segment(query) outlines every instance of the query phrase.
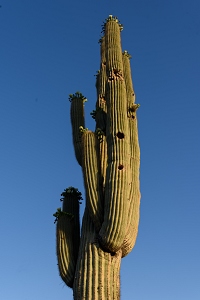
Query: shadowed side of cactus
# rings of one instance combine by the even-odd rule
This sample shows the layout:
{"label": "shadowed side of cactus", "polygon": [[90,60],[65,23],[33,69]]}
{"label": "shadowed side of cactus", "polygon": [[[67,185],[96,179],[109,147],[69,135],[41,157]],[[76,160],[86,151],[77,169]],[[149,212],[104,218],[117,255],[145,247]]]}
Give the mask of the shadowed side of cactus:
{"label": "shadowed side of cactus", "polygon": [[100,41],[101,49],[101,55],[100,68],[96,75],[96,82],[97,96],[96,107],[91,114],[96,123],[95,133],[84,127],[84,103],[86,99],[79,91],[70,95],[69,99],[71,103],[71,119],[74,149],[77,160],[82,169],[85,189],[86,205],[81,227],[81,240],[79,230],[79,200],[77,201],[77,190],[73,188],[67,188],[63,194],[63,207],[57,220],[57,252],[59,269],[61,277],[68,286],[73,288],[74,300],[120,300],[120,270],[121,258],[127,255],[134,247],[138,231],[140,198],[139,176],[140,158],[140,152],[138,138],[137,119],[136,114],[139,104],[135,104],[135,94],[131,78],[130,57],[127,51],[122,52],[120,32],[123,28],[116,17],[110,16],[104,22],[102,30],[103,35]]}
{"label": "shadowed side of cactus", "polygon": [[80,240],[80,233],[79,210],[79,205],[82,198],[81,194],[78,190],[73,187],[69,187],[61,194],[62,198],[60,200],[63,202],[62,211],[60,207],[54,215],[55,219],[55,223],[57,223],[56,230],[56,249],[58,262],[59,272],[61,277],[66,284],[67,285],[72,288],[73,286],[74,277],[79,248]]}

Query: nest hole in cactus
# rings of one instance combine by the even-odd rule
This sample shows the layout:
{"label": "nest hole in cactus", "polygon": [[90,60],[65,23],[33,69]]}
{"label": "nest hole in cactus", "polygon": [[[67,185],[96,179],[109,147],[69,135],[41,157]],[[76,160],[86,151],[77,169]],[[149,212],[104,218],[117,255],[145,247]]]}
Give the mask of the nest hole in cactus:
{"label": "nest hole in cactus", "polygon": [[123,165],[119,165],[118,168],[118,170],[121,170],[125,167]]}
{"label": "nest hole in cactus", "polygon": [[116,135],[119,139],[123,139],[124,137],[124,133],[120,132],[119,131]]}

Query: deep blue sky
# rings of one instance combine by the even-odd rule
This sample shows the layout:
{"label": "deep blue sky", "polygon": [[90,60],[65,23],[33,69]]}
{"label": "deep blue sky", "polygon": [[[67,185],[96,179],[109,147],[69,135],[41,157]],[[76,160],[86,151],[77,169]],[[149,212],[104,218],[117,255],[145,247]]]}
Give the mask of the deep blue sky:
{"label": "deep blue sky", "polygon": [[102,21],[110,14],[116,15],[125,27],[122,33],[122,48],[132,54],[132,72],[137,101],[141,106],[138,112],[140,145],[141,149],[141,216],[137,243],[131,254],[122,260],[121,279],[121,300],[180,300],[200,300],[200,158],[200,17],[200,0],[151,0],[122,1],[116,0],[75,1],[59,0],[9,0],[1,0],[0,17],[0,123],[1,141],[0,154],[0,208],[1,212],[0,225],[1,242],[0,247],[0,298],[4,300],[39,300],[72,299],[72,291],[63,284],[58,274],[55,250],[55,228],[53,214],[59,205],[60,192],[70,185],[77,187],[84,194],[81,171],[74,157],[69,113],[70,105],[67,95],[80,90],[88,99],[86,106],[86,126],[94,130],[94,123],[89,113],[94,109],[96,96],[94,75],[99,68],[99,41]]}

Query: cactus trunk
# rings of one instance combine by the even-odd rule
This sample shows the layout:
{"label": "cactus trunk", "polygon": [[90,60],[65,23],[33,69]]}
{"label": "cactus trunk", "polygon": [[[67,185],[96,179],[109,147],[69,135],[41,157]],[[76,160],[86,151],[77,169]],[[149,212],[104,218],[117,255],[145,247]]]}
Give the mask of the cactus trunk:
{"label": "cactus trunk", "polygon": [[126,50],[122,54],[121,46],[120,33],[122,26],[116,17],[109,16],[103,26],[103,36],[100,41],[101,47],[101,56],[100,69],[96,77],[97,100],[96,105],[96,110],[91,113],[96,122],[96,128],[95,133],[84,128],[84,103],[87,99],[79,92],[69,96],[71,103],[71,120],[75,155],[79,164],[82,168],[86,195],[86,203],[80,238],[79,215],[79,202],[82,198],[77,189],[70,187],[62,194],[63,206],[55,215],[57,222],[57,253],[59,270],[61,277],[68,286],[73,288],[74,300],[120,300],[120,269],[121,259],[129,253],[134,247],[138,231],[139,218],[140,196],[139,176],[140,158],[136,111],[140,104],[135,104],[135,94],[131,77],[130,56]]}
{"label": "cactus trunk", "polygon": [[82,228],[81,241],[79,251],[79,253],[73,287],[74,299],[79,300],[94,300],[110,300],[108,299],[119,300],[120,298],[120,283],[119,276],[122,251],[120,250],[116,253],[111,254],[102,250],[97,238],[97,233],[94,225],[90,217],[87,207],[86,207],[83,219]]}

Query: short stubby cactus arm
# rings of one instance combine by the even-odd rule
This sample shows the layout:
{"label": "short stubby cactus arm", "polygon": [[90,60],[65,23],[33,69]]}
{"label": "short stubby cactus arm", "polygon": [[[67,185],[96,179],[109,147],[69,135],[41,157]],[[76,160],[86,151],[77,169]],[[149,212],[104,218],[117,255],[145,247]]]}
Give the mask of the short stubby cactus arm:
{"label": "short stubby cactus arm", "polygon": [[79,204],[82,199],[81,194],[78,190],[72,187],[68,187],[61,195],[62,197],[63,205],[62,210],[58,209],[54,215],[56,218],[55,222],[57,222],[56,231],[56,239],[57,243],[56,246],[58,265],[60,275],[62,279],[68,286],[72,288],[73,286],[74,277],[80,242],[80,233],[79,210]]}

